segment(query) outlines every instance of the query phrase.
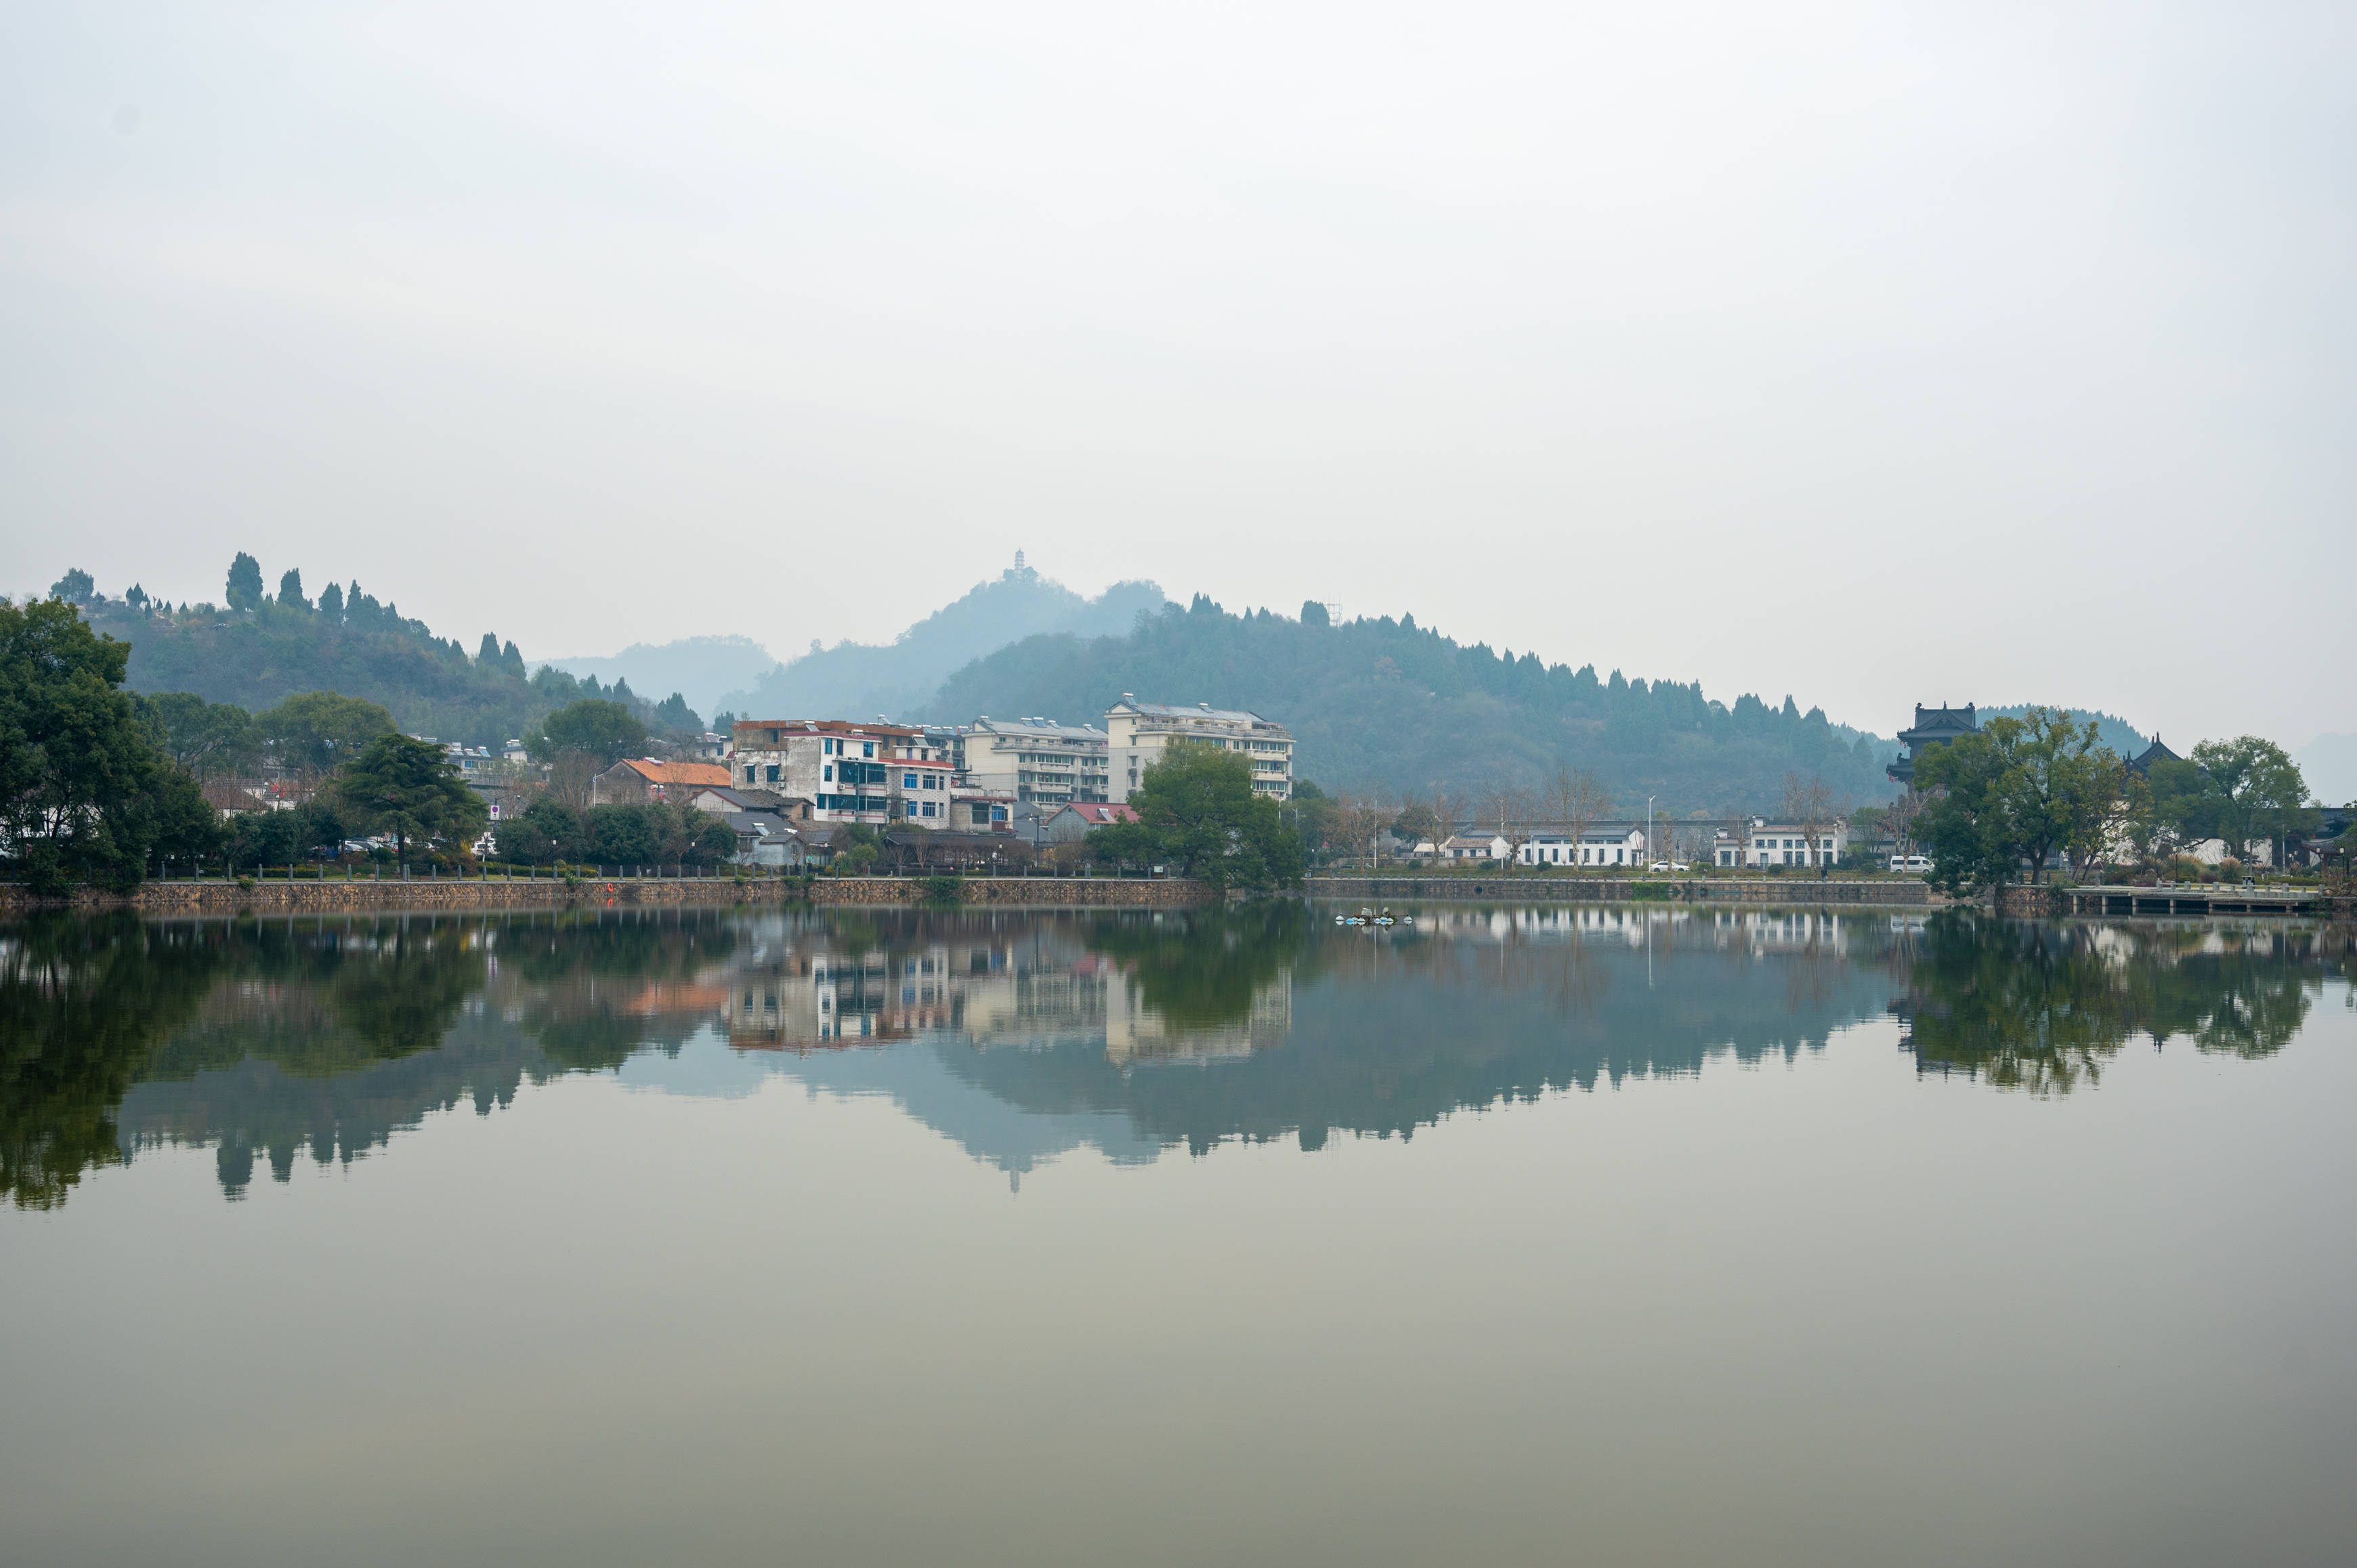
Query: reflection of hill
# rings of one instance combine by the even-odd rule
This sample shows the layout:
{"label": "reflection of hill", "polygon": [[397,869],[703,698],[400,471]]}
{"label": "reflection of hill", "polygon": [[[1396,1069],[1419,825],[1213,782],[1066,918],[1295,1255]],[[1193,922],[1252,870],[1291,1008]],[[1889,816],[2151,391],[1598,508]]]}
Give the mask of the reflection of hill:
{"label": "reflection of hill", "polygon": [[2161,924],[2038,926],[1978,919],[1587,909],[1439,911],[1398,930],[1340,929],[1291,904],[1193,912],[804,911],[740,916],[705,911],[254,922],[31,921],[0,930],[0,1183],[20,1205],[58,1203],[83,1171],[167,1143],[216,1147],[225,1192],[244,1192],[258,1156],[285,1180],[299,1158],[351,1161],[439,1108],[505,1105],[523,1082],[629,1065],[631,1079],[687,1093],[736,1092],[778,1074],[843,1095],[879,1095],[1012,1176],[1081,1145],[1128,1162],[1180,1144],[1199,1153],[1230,1137],[1321,1145],[1336,1132],[1402,1137],[1454,1112],[1638,1076],[1690,1075],[1715,1056],[1748,1061],[1818,1047],[1848,1021],[1896,1011],[1921,1069],[2054,1092],[2093,1075],[2123,1041],[2147,1036],[2250,1058],[2276,1052],[2299,1029],[2327,966],[2347,964],[2345,931]]}
{"label": "reflection of hill", "polygon": [[1651,958],[1624,939],[1643,926],[1599,928],[1550,913],[1512,916],[1503,927],[1395,937],[1313,928],[1304,935],[1302,969],[1317,975],[1290,990],[1291,1030],[1281,1049],[1251,1052],[1192,1074],[1131,1070],[1107,1053],[1067,1047],[1035,1052],[984,1052],[952,1067],[1000,1099],[1029,1108],[1118,1112],[1145,1137],[1201,1152],[1231,1135],[1254,1141],[1297,1135],[1305,1147],[1318,1147],[1333,1131],[1402,1136],[1452,1112],[1627,1076],[1690,1073],[1721,1051],[1743,1059],[1823,1045],[1835,1027],[1884,1009],[1887,981],[1824,950],[1752,950],[1739,929],[1672,937],[1666,919]]}

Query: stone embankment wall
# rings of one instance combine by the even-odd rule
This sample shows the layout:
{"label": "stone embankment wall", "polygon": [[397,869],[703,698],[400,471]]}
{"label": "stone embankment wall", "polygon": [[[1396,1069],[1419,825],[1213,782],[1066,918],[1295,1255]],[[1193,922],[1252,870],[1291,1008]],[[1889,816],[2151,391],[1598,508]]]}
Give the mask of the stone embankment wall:
{"label": "stone embankment wall", "polygon": [[1354,875],[1308,878],[1307,887],[1311,897],[1341,899],[1507,899],[1530,902],[1620,902],[1661,900],[1824,905],[1835,903],[1928,908],[1943,902],[1921,882],[1784,878],[1735,879],[1650,879],[1555,876],[1537,875],[1487,877],[1448,877]]}
{"label": "stone embankment wall", "polygon": [[1993,890],[1994,911],[2000,916],[2032,918],[2043,918],[2058,914],[2058,902],[2054,889],[2044,886],[2002,885]]}
{"label": "stone embankment wall", "polygon": [[[823,905],[904,905],[926,902],[928,889],[923,878],[881,877],[816,878],[806,887],[799,879],[669,878],[597,878],[571,885],[554,879],[456,878],[259,881],[248,888],[222,881],[149,883],[126,895],[83,890],[64,900],[33,900],[15,886],[0,886],[0,914],[43,907],[90,910],[123,909],[164,916],[217,913],[336,913],[410,910],[475,910],[807,902]],[[1001,908],[1028,907],[1178,908],[1211,902],[1211,890],[1192,881],[1005,877],[974,877],[962,883],[960,903]]]}

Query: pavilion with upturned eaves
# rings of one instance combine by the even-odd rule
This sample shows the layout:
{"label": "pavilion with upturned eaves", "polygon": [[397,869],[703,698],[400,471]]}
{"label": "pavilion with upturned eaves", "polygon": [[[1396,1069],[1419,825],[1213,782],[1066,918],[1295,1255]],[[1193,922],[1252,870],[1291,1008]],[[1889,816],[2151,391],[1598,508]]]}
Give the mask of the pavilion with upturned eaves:
{"label": "pavilion with upturned eaves", "polygon": [[1914,725],[1897,736],[1909,751],[1888,765],[1886,770],[1889,779],[1904,787],[1910,787],[1915,767],[1928,746],[1943,745],[1978,730],[1975,705],[1931,708],[1917,704]]}

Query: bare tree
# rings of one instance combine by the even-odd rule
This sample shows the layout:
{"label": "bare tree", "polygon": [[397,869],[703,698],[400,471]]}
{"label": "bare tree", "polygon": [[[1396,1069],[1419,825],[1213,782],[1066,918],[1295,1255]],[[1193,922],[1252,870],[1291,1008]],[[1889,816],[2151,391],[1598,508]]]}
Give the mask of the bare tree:
{"label": "bare tree", "polygon": [[1892,836],[1895,853],[1903,855],[1912,854],[1914,828],[1927,803],[1923,795],[1910,785],[1884,812],[1883,823]]}
{"label": "bare tree", "polygon": [[1548,775],[1543,790],[1548,814],[1566,822],[1573,846],[1572,858],[1576,868],[1581,856],[1581,842],[1588,826],[1613,808],[1611,800],[1588,769],[1573,770],[1567,764],[1558,764]]}
{"label": "bare tree", "polygon": [[1534,809],[1528,793],[1509,779],[1501,778],[1485,790],[1482,802],[1484,816],[1494,819],[1496,834],[1507,843],[1507,864],[1518,863],[1520,850],[1534,836],[1530,819]]}
{"label": "bare tree", "polygon": [[1465,814],[1461,798],[1437,787],[1428,798],[1409,803],[1396,817],[1393,830],[1407,843],[1409,853],[1417,854],[1417,845],[1429,840],[1434,860],[1445,859],[1447,843]]}
{"label": "bare tree", "polygon": [[1813,857],[1823,880],[1829,873],[1831,855],[1830,839],[1833,827],[1845,812],[1845,804],[1823,777],[1813,775],[1804,781],[1797,773],[1789,773],[1784,783],[1782,818],[1802,831],[1806,847],[1804,854]]}
{"label": "bare tree", "polygon": [[577,750],[560,753],[550,766],[546,792],[559,802],[577,811],[587,809],[594,803],[594,781],[600,771],[599,759],[592,754]]}
{"label": "bare tree", "polygon": [[1337,841],[1368,855],[1369,865],[1380,865],[1379,839],[1386,825],[1386,816],[1375,796],[1340,790],[1334,795],[1333,832]]}

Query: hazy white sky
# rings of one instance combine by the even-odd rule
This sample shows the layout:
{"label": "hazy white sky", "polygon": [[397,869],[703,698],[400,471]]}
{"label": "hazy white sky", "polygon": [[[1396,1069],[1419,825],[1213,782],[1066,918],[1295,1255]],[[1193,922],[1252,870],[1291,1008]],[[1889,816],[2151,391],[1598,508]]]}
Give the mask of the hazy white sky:
{"label": "hazy white sky", "polygon": [[2288,743],[2352,727],[2352,262],[2357,260],[2357,6],[537,6],[470,4],[383,6],[15,5],[0,15],[0,482],[8,588],[42,587],[70,564],[177,598],[218,598],[231,553],[364,585],[469,644],[490,628],[543,657],[708,631],[750,633],[787,655],[814,638],[879,639],[1003,565],[1014,549],[1079,588],[1139,575],[1237,607],[1316,597],[1560,660],[1822,703],[1836,719],[1890,733],[1918,702],[2060,700],[2112,709],[2177,741],[2254,729]]}

